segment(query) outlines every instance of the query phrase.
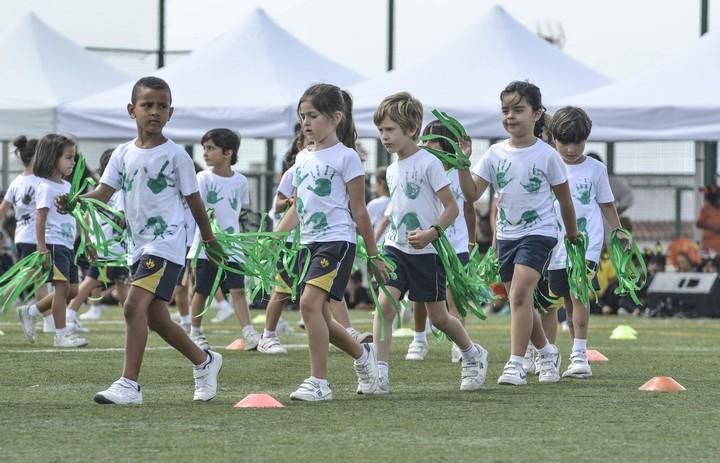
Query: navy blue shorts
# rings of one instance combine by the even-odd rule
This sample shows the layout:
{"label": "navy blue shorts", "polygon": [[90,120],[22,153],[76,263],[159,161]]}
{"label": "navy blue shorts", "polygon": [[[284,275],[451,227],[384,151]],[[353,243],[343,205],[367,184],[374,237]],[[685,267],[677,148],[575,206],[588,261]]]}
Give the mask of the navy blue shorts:
{"label": "navy blue shorts", "polygon": [[500,276],[502,282],[506,283],[512,280],[515,265],[518,264],[532,268],[542,275],[546,264],[558,239],[550,237],[537,235],[530,235],[516,240],[497,240],[496,246],[497,250]]}
{"label": "navy blue shorts", "polygon": [[384,246],[384,254],[397,264],[396,279],[388,279],[384,284],[397,288],[401,293],[401,299],[407,291],[410,300],[416,302],[439,302],[445,300],[446,282],[445,270],[437,254],[407,254],[391,246]]}
{"label": "navy blue shorts", "polygon": [[463,252],[457,254],[458,257],[463,266],[467,266],[467,265],[469,262],[469,253],[467,252]]}
{"label": "navy blue shorts", "polygon": [[120,280],[126,280],[129,275],[129,269],[126,267],[101,267],[101,268],[91,265],[88,271],[88,275],[89,277],[99,281],[102,279],[112,282]]}
{"label": "navy blue shorts", "polygon": [[[304,279],[299,288],[298,295],[303,292],[305,285],[315,286],[327,292],[329,298],[339,301],[343,300],[354,262],[356,245],[345,241],[335,241],[331,242],[319,242],[307,244],[298,257],[296,272],[304,267],[306,260],[311,259]],[[276,278],[276,292],[289,295],[291,282],[286,272],[280,272]]]}
{"label": "navy blue shorts", "polygon": [[179,276],[182,270],[181,266],[162,258],[150,255],[144,255],[131,266],[131,285],[141,288],[168,302],[170,301]]}
{"label": "navy blue shorts", "polygon": [[31,254],[37,250],[37,245],[28,243],[16,243],[16,249],[18,256],[19,260],[24,258]]}
{"label": "navy blue shorts", "polygon": [[48,279],[48,282],[57,281],[65,281],[71,284],[77,284],[79,281],[78,266],[74,264],[74,258],[73,251],[65,246],[48,244],[47,246],[52,262],[52,271]]}
{"label": "navy blue shorts", "polygon": [[[198,259],[195,271],[196,277],[196,281],[195,292],[205,296],[209,296],[217,274],[217,267],[213,263],[206,259]],[[244,279],[244,275],[231,272],[225,270],[220,286],[222,292],[225,293],[231,290],[238,289],[244,289],[245,285]],[[240,265],[236,263],[229,263],[229,266],[240,271],[241,269]]]}
{"label": "navy blue shorts", "polygon": [[[566,269],[558,269],[554,270],[548,270],[547,275],[548,275],[549,287],[551,293],[558,297],[563,297],[570,296],[570,289],[567,271]],[[592,261],[588,261],[587,264],[593,271],[593,276],[592,283],[593,287],[596,291],[600,289],[598,280],[594,274],[597,270],[598,265]]]}

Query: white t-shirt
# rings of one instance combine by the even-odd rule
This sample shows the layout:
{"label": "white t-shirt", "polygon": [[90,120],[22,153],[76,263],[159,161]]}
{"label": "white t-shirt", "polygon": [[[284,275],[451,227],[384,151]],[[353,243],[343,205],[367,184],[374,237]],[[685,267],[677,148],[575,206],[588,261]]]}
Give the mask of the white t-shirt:
{"label": "white t-shirt", "polygon": [[317,242],[344,241],[352,243],[356,242],[355,226],[349,210],[349,195],[346,185],[349,181],[364,175],[364,170],[359,156],[355,150],[347,147],[340,142],[330,147],[317,151],[311,151],[307,148],[297,155],[293,183],[296,189],[296,208],[301,228],[301,244]]}
{"label": "white t-shirt", "polygon": [[14,238],[14,243],[36,244],[36,232],[35,228],[36,220],[36,193],[38,185],[42,179],[32,175],[20,175],[11,182],[6,193],[5,198],[13,207],[16,219],[16,226]]}
{"label": "white t-shirt", "polygon": [[471,171],[492,185],[497,193],[498,200],[497,239],[506,240],[516,240],[529,235],[538,235],[557,238],[558,232],[552,188],[567,181],[567,173],[561,157],[553,148],[538,138],[533,145],[525,148],[516,148],[509,146],[509,139],[492,145]]}
{"label": "white t-shirt", "polygon": [[[283,174],[278,185],[277,193],[281,194],[287,198],[294,197],[296,194],[296,190],[294,184],[294,179],[295,165],[293,165]],[[272,209],[274,220],[274,226],[278,225],[284,216],[286,212],[276,212],[274,204]],[[290,242],[294,241],[295,233],[293,229],[288,236],[285,242]]]}
{"label": "white t-shirt", "polygon": [[450,187],[459,209],[459,214],[455,220],[446,230],[447,237],[457,254],[465,253],[469,253],[469,237],[467,223],[464,212],[464,196],[461,189],[459,178],[459,173],[455,168],[447,172],[447,175],[450,180]]}
{"label": "white t-shirt", "polygon": [[60,214],[55,205],[55,197],[68,194],[70,190],[70,183],[64,180],[60,184],[48,179],[41,178],[37,186],[36,199],[36,205],[37,209],[48,208],[48,212],[45,230],[45,240],[46,244],[61,245],[71,250],[74,248],[74,243],[76,235],[76,225],[75,218],[69,214]]}
{"label": "white t-shirt", "polygon": [[170,140],[152,149],[138,148],[133,140],[117,147],[113,153],[100,182],[116,190],[122,189],[124,193],[126,221],[131,236],[132,262],[136,262],[144,255],[152,255],[166,259],[179,265],[185,265],[186,245],[186,235],[185,216],[181,198],[199,191],[192,160],[182,148]]}
{"label": "white t-shirt", "polygon": [[[376,198],[367,203],[367,209],[373,230],[384,216],[390,202],[390,196],[382,196],[377,198]],[[377,244],[379,244],[384,242],[388,230],[386,229],[380,237]]]}
{"label": "white t-shirt", "polygon": [[[206,208],[215,210],[215,216],[221,229],[228,233],[238,233],[240,229],[239,219],[242,208],[249,208],[250,202],[248,181],[244,175],[234,171],[231,177],[218,176],[210,171],[202,171],[197,174],[197,178],[200,194]],[[199,229],[195,232],[188,258],[193,258],[202,239]],[[206,258],[205,252],[201,248],[199,258]]]}
{"label": "white t-shirt", "polygon": [[421,229],[426,229],[434,224],[443,211],[443,205],[436,193],[450,184],[441,161],[425,150],[419,149],[416,153],[404,159],[394,161],[387,169],[386,176],[391,199],[388,208],[389,230],[385,239],[385,245],[394,247],[408,254],[436,254],[434,247],[430,244],[421,249],[412,248],[408,243],[410,232]]}
{"label": "white t-shirt", "polygon": [[[601,255],[604,236],[603,229],[603,216],[599,204],[614,202],[614,197],[610,187],[606,165],[591,158],[587,157],[581,164],[566,164],[568,179],[576,215],[577,224],[579,232],[587,232],[589,241],[586,256],[587,260],[598,263]],[[564,244],[564,227],[558,211],[558,221],[562,230],[558,244],[553,251],[549,267],[552,270],[566,268],[566,252]]]}
{"label": "white t-shirt", "polygon": [[[109,239],[112,239],[118,241],[109,249],[110,253],[117,255],[127,254],[128,250],[128,242],[126,234],[117,232],[112,226],[104,222],[101,222],[104,235]],[[124,205],[123,194],[122,190],[117,190],[111,197],[107,204],[111,208],[117,211],[123,212],[125,208]],[[114,221],[114,215],[109,218]],[[101,254],[100,257],[104,257]]]}
{"label": "white t-shirt", "polygon": [[184,218],[184,224],[186,236],[186,247],[190,247],[192,245],[196,230],[197,226],[191,210],[184,197],[181,198],[182,201]]}

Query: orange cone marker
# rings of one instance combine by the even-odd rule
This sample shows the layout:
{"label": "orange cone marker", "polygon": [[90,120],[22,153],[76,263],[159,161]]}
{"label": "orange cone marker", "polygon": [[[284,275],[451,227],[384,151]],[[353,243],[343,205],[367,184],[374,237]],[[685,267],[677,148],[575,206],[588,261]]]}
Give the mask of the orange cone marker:
{"label": "orange cone marker", "polygon": [[589,362],[594,363],[607,362],[608,358],[598,351],[596,350],[587,350],[587,358]]}
{"label": "orange cone marker", "polygon": [[234,405],[234,408],[284,408],[283,404],[278,401],[269,394],[250,394]]}
{"label": "orange cone marker", "polygon": [[639,388],[640,391],[661,392],[675,392],[686,391],[686,388],[680,384],[671,377],[667,376],[659,376],[651,379]]}
{"label": "orange cone marker", "polygon": [[224,349],[228,350],[244,350],[244,339],[242,338],[238,338],[230,344]]}

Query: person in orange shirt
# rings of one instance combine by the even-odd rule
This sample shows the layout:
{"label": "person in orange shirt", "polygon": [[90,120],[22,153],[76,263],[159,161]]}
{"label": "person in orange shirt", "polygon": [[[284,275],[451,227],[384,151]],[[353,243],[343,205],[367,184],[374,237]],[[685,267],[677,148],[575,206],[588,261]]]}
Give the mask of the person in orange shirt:
{"label": "person in orange shirt", "polygon": [[702,252],[707,253],[713,252],[720,253],[720,189],[717,184],[713,184],[700,189],[705,193],[705,203],[700,212],[696,225],[699,229],[703,230],[700,248]]}

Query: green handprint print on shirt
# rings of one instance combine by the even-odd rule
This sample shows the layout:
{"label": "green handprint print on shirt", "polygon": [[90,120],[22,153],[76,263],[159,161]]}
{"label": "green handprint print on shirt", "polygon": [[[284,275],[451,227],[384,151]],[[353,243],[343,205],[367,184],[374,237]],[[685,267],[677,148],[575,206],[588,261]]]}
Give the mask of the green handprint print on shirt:
{"label": "green handprint print on shirt", "polygon": [[311,174],[307,173],[304,173],[303,169],[304,165],[302,166],[297,166],[295,172],[294,178],[295,188],[299,188],[305,180]]}
{"label": "green handprint print on shirt", "polygon": [[407,232],[408,232],[422,228],[420,222],[416,213],[412,212],[407,212],[402,218],[397,227],[398,229],[402,226],[405,226]]}
{"label": "green handprint print on shirt", "polygon": [[131,177],[124,172],[121,173],[121,187],[123,191],[127,193],[131,191],[134,185],[135,176],[139,173],[137,168]]}
{"label": "green handprint print on shirt", "polygon": [[529,170],[528,179],[528,184],[520,183],[526,191],[530,193],[535,193],[539,191],[542,185],[543,181],[543,175],[542,171],[538,169],[535,165]]}
{"label": "green handprint print on shirt", "polygon": [[587,233],[587,219],[583,217],[579,217],[576,221],[578,232],[583,233]]}
{"label": "green handprint print on shirt", "polygon": [[417,170],[413,170],[412,174],[406,171],[405,174],[405,182],[402,187],[405,194],[408,199],[415,199],[419,196],[421,189],[421,184],[424,182],[419,177]]}
{"label": "green handprint print on shirt", "polygon": [[152,177],[147,170],[147,168],[144,168],[145,173],[147,174],[149,178],[147,182],[147,186],[154,194],[158,194],[168,187],[173,187],[176,185],[174,183],[170,182],[164,172],[168,165],[169,165],[169,161],[165,161],[160,171],[156,177]]}
{"label": "green handprint print on shirt", "polygon": [[317,196],[324,197],[329,196],[332,190],[332,180],[336,173],[332,167],[328,165],[326,165],[323,173],[321,173],[320,165],[316,165],[315,173],[310,172],[314,181],[313,185],[308,186],[308,190],[314,192]]}
{"label": "green handprint print on shirt", "polygon": [[149,217],[145,226],[140,230],[139,234],[143,234],[147,231],[151,231],[153,235],[153,241],[158,238],[165,238],[165,235],[173,235],[179,226],[175,225],[168,226],[164,219],[160,216]]}
{"label": "green handprint print on shirt", "polygon": [[206,199],[209,204],[215,204],[224,199],[220,196],[221,192],[221,189],[217,187],[216,183],[209,183]]}
{"label": "green handprint print on shirt", "polygon": [[535,210],[527,210],[521,214],[520,221],[515,225],[523,225],[523,229],[525,229],[540,221],[540,217]]}
{"label": "green handprint print on shirt", "polygon": [[506,174],[507,175],[512,163],[504,159],[503,158],[496,168],[496,182],[499,189],[501,189],[508,185],[514,178],[506,178]]}
{"label": "green handprint print on shirt", "polygon": [[501,206],[498,210],[498,221],[497,225],[500,230],[504,230],[507,225],[512,225],[512,223],[507,219],[506,214],[506,212]]}
{"label": "green handprint print on shirt", "polygon": [[73,225],[68,223],[64,223],[60,225],[60,235],[64,238],[69,240],[73,240],[75,237],[75,233]]}
{"label": "green handprint print on shirt", "polygon": [[303,223],[303,227],[309,227],[309,232],[312,234],[324,234],[329,228],[326,215],[322,212],[314,212],[307,221]]}
{"label": "green handprint print on shirt", "polygon": [[577,184],[575,186],[576,193],[572,196],[579,201],[582,205],[587,205],[591,202],[592,198],[592,183],[586,181],[585,183]]}
{"label": "green handprint print on shirt", "polygon": [[232,193],[232,195],[228,200],[230,205],[233,210],[237,211],[238,205],[238,195],[239,191],[235,188]]}

